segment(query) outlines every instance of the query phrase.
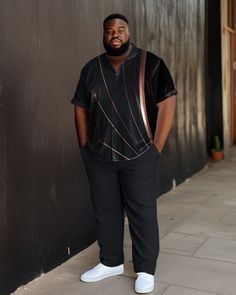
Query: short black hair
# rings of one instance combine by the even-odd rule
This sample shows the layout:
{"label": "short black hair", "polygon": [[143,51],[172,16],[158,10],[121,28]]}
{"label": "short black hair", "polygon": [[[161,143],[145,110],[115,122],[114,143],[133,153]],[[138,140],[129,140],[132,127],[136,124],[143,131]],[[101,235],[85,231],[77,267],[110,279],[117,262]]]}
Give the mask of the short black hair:
{"label": "short black hair", "polygon": [[105,26],[107,22],[113,19],[121,19],[128,24],[129,24],[128,19],[123,15],[117,13],[113,13],[115,14],[112,14],[106,17],[103,22],[103,27],[105,30]]}

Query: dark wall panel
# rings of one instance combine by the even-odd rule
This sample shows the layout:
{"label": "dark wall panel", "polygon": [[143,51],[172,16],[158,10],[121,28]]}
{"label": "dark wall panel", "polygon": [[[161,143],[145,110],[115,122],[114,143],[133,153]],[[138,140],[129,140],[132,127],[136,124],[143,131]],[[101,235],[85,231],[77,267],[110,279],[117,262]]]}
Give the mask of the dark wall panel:
{"label": "dark wall panel", "polygon": [[102,21],[105,16],[115,11],[126,14],[130,21],[133,40],[137,45],[150,50],[163,57],[171,70],[179,92],[175,122],[161,161],[160,194],[171,188],[174,182],[179,183],[204,166],[206,160],[205,143],[204,88],[204,0],[147,0],[110,1],[100,0],[53,0],[49,1],[25,0],[20,1],[2,0],[0,5],[1,21],[0,44],[1,56],[0,93],[0,185],[0,240],[1,254],[0,295],[7,293],[53,267],[86,247],[96,239],[95,225],[89,193],[88,183],[79,152],[74,124],[73,109],[70,100],[75,90],[81,68],[86,61],[102,51]]}
{"label": "dark wall panel", "polygon": [[156,1],[154,0],[134,1],[135,26],[135,37],[137,44],[146,48],[163,57],[170,69],[175,81],[179,93],[177,97],[177,110],[174,125],[163,155],[161,159],[160,194],[170,189],[174,183],[178,184],[198,170],[205,164],[206,160],[205,125],[205,91],[204,46],[205,42],[204,38],[205,28],[205,0],[183,0],[179,1],[171,0],[162,0]]}
{"label": "dark wall panel", "polygon": [[2,9],[2,4],[0,3],[0,28],[2,28],[0,35],[0,295],[6,276],[5,278],[6,273],[7,263],[5,259],[7,246],[7,224],[8,216],[7,203],[6,166],[6,103],[5,105],[6,98],[4,94],[3,89],[5,85],[5,65],[4,61],[5,43],[6,36],[4,10]]}
{"label": "dark wall panel", "polygon": [[214,136],[217,135],[219,136],[221,143],[223,143],[223,121],[222,98],[222,88],[221,57],[221,18],[220,9],[221,5],[220,0],[207,0],[206,11],[206,17],[207,15],[206,24],[206,90],[206,120],[207,142],[207,150],[210,156],[211,150],[214,146]]}

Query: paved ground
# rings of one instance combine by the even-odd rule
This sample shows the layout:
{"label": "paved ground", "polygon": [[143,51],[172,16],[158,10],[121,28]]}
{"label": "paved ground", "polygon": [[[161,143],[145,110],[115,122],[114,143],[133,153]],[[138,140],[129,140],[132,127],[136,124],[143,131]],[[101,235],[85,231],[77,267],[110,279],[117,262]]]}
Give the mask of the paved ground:
{"label": "paved ground", "polygon": [[[236,147],[231,149],[231,156],[229,160],[225,160],[218,163],[209,162],[207,166],[200,172],[175,189],[159,198],[157,205],[161,238],[161,249],[156,274],[156,285],[154,291],[150,294],[164,295],[236,295]],[[98,248],[96,243],[84,251],[47,274],[42,276],[25,286],[18,289],[14,294],[19,295],[101,295],[124,295],[134,294],[134,281],[136,276],[132,269],[131,254],[131,243],[126,223],[125,242],[125,271],[123,275],[105,279],[104,281],[89,284],[78,281],[80,274],[98,263]]]}

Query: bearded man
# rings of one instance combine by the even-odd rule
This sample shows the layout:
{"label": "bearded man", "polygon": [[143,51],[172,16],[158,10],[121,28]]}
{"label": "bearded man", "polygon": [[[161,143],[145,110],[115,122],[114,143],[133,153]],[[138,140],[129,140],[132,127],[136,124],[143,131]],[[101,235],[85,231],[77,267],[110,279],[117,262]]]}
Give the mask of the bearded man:
{"label": "bearded man", "polygon": [[174,116],[176,89],[169,71],[165,63],[161,57],[137,48],[130,40],[130,33],[128,19],[124,16],[117,13],[107,16],[103,23],[103,41],[105,52],[89,61],[82,69],[79,82],[72,101],[74,105],[76,129],[82,156],[89,182],[93,207],[96,219],[100,263],[80,276],[83,282],[95,282],[124,272],[124,255],[123,248],[125,211],[127,216],[132,243],[132,250],[133,266],[137,276],[135,283],[135,292],[140,293],[148,293],[154,289],[154,278],[159,250],[159,235],[156,204],[160,155],[172,126]]}

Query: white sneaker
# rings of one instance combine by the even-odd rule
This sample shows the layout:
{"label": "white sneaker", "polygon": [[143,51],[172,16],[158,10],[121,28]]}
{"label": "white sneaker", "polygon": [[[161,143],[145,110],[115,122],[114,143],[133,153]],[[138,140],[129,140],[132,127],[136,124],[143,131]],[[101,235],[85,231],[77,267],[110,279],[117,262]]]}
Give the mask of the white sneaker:
{"label": "white sneaker", "polygon": [[137,274],[138,276],[135,282],[135,291],[138,293],[148,293],[152,291],[153,291],[154,287],[154,275],[149,274],[144,272],[138,272]]}
{"label": "white sneaker", "polygon": [[108,277],[109,277],[121,274],[124,272],[124,268],[123,264],[113,267],[106,266],[101,263],[98,264],[98,265],[82,274],[80,278],[82,282],[94,282],[102,280]]}

